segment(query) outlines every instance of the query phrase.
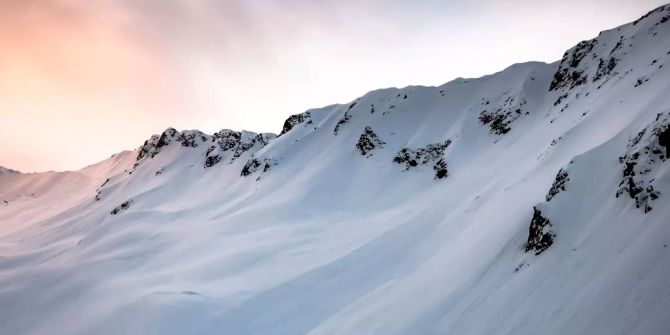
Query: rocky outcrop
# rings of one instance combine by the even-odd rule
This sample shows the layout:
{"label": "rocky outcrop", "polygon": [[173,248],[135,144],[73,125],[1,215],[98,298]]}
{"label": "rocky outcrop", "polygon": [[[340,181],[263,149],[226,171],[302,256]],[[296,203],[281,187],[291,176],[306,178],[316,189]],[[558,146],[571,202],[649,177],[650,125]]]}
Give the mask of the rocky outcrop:
{"label": "rocky outcrop", "polygon": [[585,69],[579,68],[580,64],[585,57],[590,54],[594,46],[598,43],[597,39],[587,41],[583,41],[579,43],[574,47],[564,53],[558,69],[555,74],[549,88],[550,91],[557,90],[561,88],[573,88],[587,82],[589,76],[585,73]]}
{"label": "rocky outcrop", "polygon": [[550,220],[542,216],[542,212],[535,207],[533,209],[534,213],[529,226],[529,232],[525,250],[525,252],[534,252],[537,256],[553,245],[556,234],[551,229],[552,225]]}
{"label": "rocky outcrop", "polygon": [[97,192],[95,198],[96,201],[98,201],[102,199],[102,191],[103,187],[109,183],[110,179],[111,178],[107,178],[103,183],[96,191]]}
{"label": "rocky outcrop", "polygon": [[381,148],[386,143],[380,139],[370,126],[366,126],[363,132],[360,136],[358,141],[356,147],[363,156],[367,155],[371,151],[377,148]]}
{"label": "rocky outcrop", "polygon": [[447,164],[444,158],[444,153],[447,147],[451,144],[451,140],[447,140],[442,143],[431,144],[417,149],[404,148],[400,150],[393,159],[393,162],[397,164],[404,165],[406,170],[419,166],[432,165],[435,172],[435,179],[441,179],[446,178],[448,173]]}
{"label": "rocky outcrop", "polygon": [[269,143],[276,135],[268,133],[258,134],[245,131],[239,132],[226,129],[214,134],[213,138],[214,144],[208,148],[206,153],[205,166],[207,168],[219,163],[227,152],[231,153],[229,162],[233,162],[247,152],[254,152],[260,149]]}
{"label": "rocky outcrop", "polygon": [[658,168],[668,160],[668,138],[670,130],[670,119],[668,114],[658,114],[653,123],[629,140],[625,154],[618,158],[622,166],[622,178],[616,193],[616,197],[626,194],[635,201],[636,208],[642,208],[645,214],[653,209],[652,203],[660,197],[661,193],[655,189],[655,175]]}
{"label": "rocky outcrop", "polygon": [[481,104],[484,109],[480,112],[479,119],[480,123],[490,126],[490,134],[503,135],[511,131],[511,123],[523,116],[530,113],[524,110],[527,103],[526,99],[507,95],[503,95],[497,99],[482,99]]}
{"label": "rocky outcrop", "polygon": [[199,144],[203,143],[208,141],[208,136],[200,131],[194,130],[185,130],[180,133],[177,139],[178,142],[180,142],[182,147],[189,147],[193,148],[198,147]]}
{"label": "rocky outcrop", "polygon": [[335,127],[333,131],[334,135],[337,135],[341,127],[348,122],[351,118],[352,117],[348,110],[347,112],[345,112],[343,117],[339,120]]}
{"label": "rocky outcrop", "polygon": [[265,158],[263,159],[253,158],[248,161],[244,166],[240,174],[243,177],[245,177],[253,174],[260,170],[261,172],[259,176],[258,176],[256,180],[260,180],[261,177],[268,172],[269,172],[272,166],[277,166],[278,162],[272,159]]}
{"label": "rocky outcrop", "polygon": [[312,121],[310,112],[304,112],[304,113],[292,115],[285,120],[281,133],[278,135],[280,136],[288,132],[298,125],[304,123],[307,125],[312,124]]}
{"label": "rocky outcrop", "polygon": [[546,201],[548,202],[552,200],[555,196],[561,192],[566,191],[566,186],[569,181],[569,176],[567,171],[563,169],[560,169],[556,176],[554,181],[551,187],[546,196]]}
{"label": "rocky outcrop", "polygon": [[[621,69],[622,60],[633,51],[636,44],[640,43],[640,39],[652,39],[657,36],[659,27],[670,20],[670,6],[661,6],[635,21],[632,27],[618,28],[602,33],[596,38],[581,42],[564,53],[557,70],[549,87],[549,91],[568,91],[590,81],[598,84],[598,90],[606,83],[615,78],[619,80],[633,71],[637,72],[642,69]],[[649,80],[645,75],[638,78],[634,86],[638,87]],[[645,28],[639,27],[643,24]]]}
{"label": "rocky outcrop", "polygon": [[137,163],[135,165],[136,168],[141,160],[147,157],[149,158],[153,158],[161,152],[162,148],[167,146],[180,134],[177,130],[173,128],[168,128],[160,135],[153,135],[147,140],[144,143],[138,150],[138,155],[136,159]]}
{"label": "rocky outcrop", "polygon": [[124,211],[128,210],[133,203],[133,200],[131,199],[126,201],[120,205],[114,208],[110,213],[112,215],[116,215]]}

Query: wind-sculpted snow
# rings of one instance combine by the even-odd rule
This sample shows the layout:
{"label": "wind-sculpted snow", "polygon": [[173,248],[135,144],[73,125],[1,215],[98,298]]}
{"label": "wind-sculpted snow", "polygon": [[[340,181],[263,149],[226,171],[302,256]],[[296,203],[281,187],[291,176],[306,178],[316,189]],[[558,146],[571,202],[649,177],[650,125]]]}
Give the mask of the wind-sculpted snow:
{"label": "wind-sculpted snow", "polygon": [[211,135],[195,130],[168,129],[150,138],[138,148],[77,171],[28,174],[0,169],[0,334],[669,334],[670,286],[670,159],[670,94],[670,12],[663,6],[640,20],[607,31],[571,49],[556,63],[525,62],[481,78],[456,79],[438,87],[415,86],[375,90],[345,103],[310,110],[287,118],[279,135],[224,129]]}

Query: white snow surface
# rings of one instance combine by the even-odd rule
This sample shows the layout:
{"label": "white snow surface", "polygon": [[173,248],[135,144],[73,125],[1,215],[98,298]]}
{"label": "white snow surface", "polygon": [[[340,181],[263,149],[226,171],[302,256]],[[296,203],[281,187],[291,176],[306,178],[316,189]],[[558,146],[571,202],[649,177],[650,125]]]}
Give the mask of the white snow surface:
{"label": "white snow surface", "polygon": [[[457,79],[439,87],[412,87],[376,90],[346,104],[311,110],[293,118],[292,128],[280,136],[223,130],[213,136],[195,131],[166,131],[164,146],[158,134],[134,152],[128,151],[78,171],[26,174],[0,168],[0,334],[670,334],[670,165],[658,134],[669,127],[670,103],[670,6],[656,9],[640,21],[609,30],[567,52],[562,62],[516,64],[496,74],[476,79]],[[442,156],[448,167],[447,178],[437,178],[431,162],[407,168],[392,161],[402,148],[415,150],[451,139]],[[541,253],[525,250],[534,207],[551,222],[554,243]],[[626,182],[624,156],[631,157],[636,149],[635,182],[645,188],[639,195],[651,209],[646,212],[629,193],[615,194]],[[546,196],[560,168],[569,174],[564,189],[547,202]],[[368,126],[377,137],[374,147],[363,155],[356,146]],[[568,79],[550,84],[562,70]],[[483,125],[480,116],[492,115],[493,121]],[[498,114],[501,127],[490,128]]]}

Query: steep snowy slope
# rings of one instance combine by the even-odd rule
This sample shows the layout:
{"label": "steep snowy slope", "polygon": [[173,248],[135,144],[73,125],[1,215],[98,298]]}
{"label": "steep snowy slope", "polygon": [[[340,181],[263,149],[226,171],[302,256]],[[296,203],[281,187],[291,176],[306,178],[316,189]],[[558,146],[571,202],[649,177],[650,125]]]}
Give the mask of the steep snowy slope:
{"label": "steep snowy slope", "polygon": [[670,331],[670,247],[670,72],[670,7],[664,5],[635,22],[608,31],[567,51],[559,63],[519,63],[495,74],[476,79],[457,79],[442,86],[375,90],[349,103],[310,110],[287,119],[279,135],[223,130],[212,135],[171,129],[150,138],[134,152],[125,152],[80,171],[29,175],[0,169],[0,322],[0,333],[15,334],[306,334],[662,334]]}

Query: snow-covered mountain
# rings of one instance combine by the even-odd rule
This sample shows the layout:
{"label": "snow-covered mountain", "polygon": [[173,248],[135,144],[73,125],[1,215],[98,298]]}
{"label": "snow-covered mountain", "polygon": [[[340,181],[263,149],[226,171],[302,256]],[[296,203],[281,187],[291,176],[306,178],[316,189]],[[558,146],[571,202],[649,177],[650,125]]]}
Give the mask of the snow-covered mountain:
{"label": "snow-covered mountain", "polygon": [[310,110],[287,118],[280,135],[223,130],[214,134],[170,129],[151,137],[139,148],[74,172],[27,174],[0,168],[0,334],[631,334],[667,334],[670,330],[670,153],[670,6],[663,6],[628,24],[607,31],[568,50],[559,63],[519,63],[495,74],[476,79],[457,79],[438,87],[413,87],[376,90],[345,104]]}

